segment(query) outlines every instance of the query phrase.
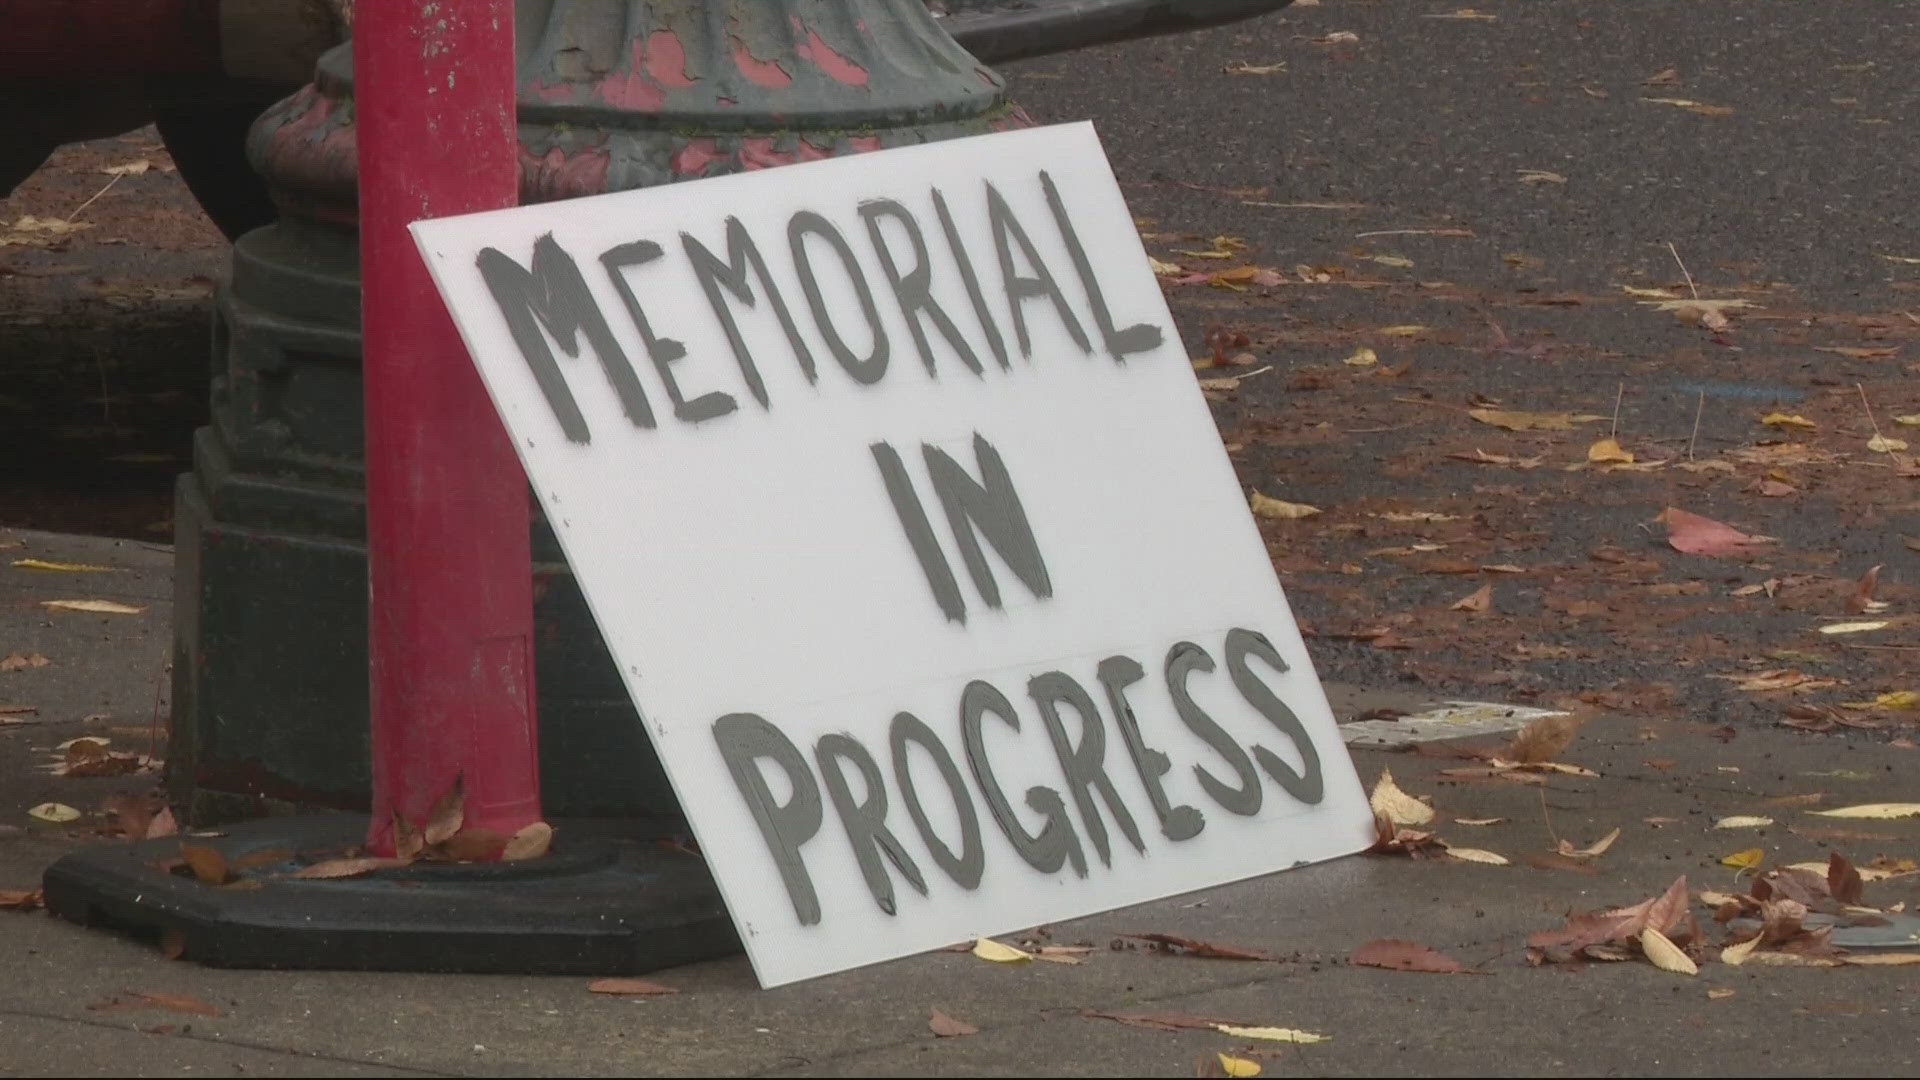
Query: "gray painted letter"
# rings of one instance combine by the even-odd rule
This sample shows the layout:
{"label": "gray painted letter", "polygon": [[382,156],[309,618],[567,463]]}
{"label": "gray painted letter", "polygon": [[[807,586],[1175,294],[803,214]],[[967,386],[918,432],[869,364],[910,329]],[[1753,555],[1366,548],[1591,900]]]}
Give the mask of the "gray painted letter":
{"label": "gray painted letter", "polygon": [[[878,382],[886,371],[890,355],[890,347],[870,289],[850,247],[832,223],[818,213],[803,210],[791,215],[788,231],[791,256],[816,325],[837,361],[859,383],[869,385]],[[855,354],[840,335],[822,293],[805,242],[811,236],[824,239],[837,255],[850,282],[871,332],[872,342],[869,354],[863,358]]]}
{"label": "gray painted letter", "polygon": [[[761,832],[802,926],[820,923],[822,908],[800,855],[800,847],[816,835],[823,821],[823,808],[819,790],[803,755],[779,729],[756,714],[736,713],[722,717],[713,724],[713,734],[735,782]],[[771,759],[785,771],[794,791],[786,805],[777,804],[757,762],[762,758]]]}
{"label": "gray painted letter", "polygon": [[886,442],[875,442],[869,447],[881,472],[888,495],[926,578],[937,605],[948,620],[965,624],[965,605],[952,572],[898,453]]}
{"label": "gray painted letter", "polygon": [[652,427],[656,424],[644,391],[572,258],[548,233],[534,243],[530,270],[495,248],[482,248],[475,263],[500,309],[509,331],[569,442],[588,444],[591,432],[541,330],[543,326],[569,357],[578,357],[582,335],[592,347],[627,417],[637,426]]}
{"label": "gray painted letter", "polygon": [[1104,688],[1115,722],[1160,823],[1162,835],[1171,840],[1180,841],[1196,836],[1204,827],[1203,815],[1191,805],[1173,806],[1165,790],[1162,778],[1171,770],[1171,762],[1166,754],[1146,744],[1137,719],[1126,696],[1126,687],[1145,678],[1144,668],[1137,662],[1124,654],[1105,658],[1099,665],[1098,676]]}
{"label": "gray painted letter", "polygon": [[1324,779],[1317,750],[1297,715],[1247,666],[1248,656],[1258,657],[1280,674],[1289,669],[1272,644],[1262,634],[1242,628],[1229,630],[1225,643],[1225,662],[1232,680],[1242,697],[1294,743],[1302,758],[1304,773],[1298,773],[1271,751],[1257,744],[1252,747],[1254,757],[1288,794],[1308,805],[1318,804],[1324,796]]}
{"label": "gray painted letter", "polygon": [[[878,907],[890,916],[896,913],[893,886],[879,855],[882,851],[916,890],[924,896],[928,891],[920,869],[886,826],[887,798],[882,775],[870,753],[848,734],[826,734],[817,741],[815,753],[820,772],[837,811],[863,877]],[[851,762],[860,773],[865,787],[865,800],[856,801],[843,769],[843,762]]]}
{"label": "gray painted letter", "polygon": [[[1092,350],[1088,337],[1073,314],[1056,281],[1008,204],[991,182],[986,182],[988,210],[1005,291],[1013,319],[1017,338],[1023,357],[1032,358],[1031,342],[1024,311],[1024,302],[1039,297],[1049,298],[1066,331],[1082,352],[1090,354]],[[1034,270],[1033,276],[1021,276],[1016,269],[1010,242],[1018,244],[1025,262]]]}
{"label": "gray painted letter", "polygon": [[1194,765],[1195,775],[1210,797],[1223,808],[1243,816],[1257,814],[1263,802],[1263,788],[1259,777],[1246,753],[1219,724],[1193,701],[1186,688],[1187,675],[1194,669],[1210,673],[1216,668],[1213,659],[1195,643],[1182,641],[1170,648],[1165,663],[1165,678],[1177,711],[1185,725],[1202,739],[1232,767],[1241,782],[1238,788],[1222,782],[1201,766]]}
{"label": "gray painted letter", "polygon": [[[953,321],[931,295],[931,268],[927,245],[917,222],[908,210],[897,201],[889,199],[874,199],[861,203],[860,210],[882,269],[890,284],[929,375],[936,375],[933,351],[922,321],[929,319],[958,357],[977,375],[983,371],[980,361]],[[901,226],[913,252],[913,268],[903,273],[886,241],[881,224],[881,218],[890,218]]]}
{"label": "gray painted letter", "polygon": [[677,418],[692,423],[731,413],[737,406],[734,397],[719,391],[713,391],[687,402],[669,365],[686,356],[686,347],[679,340],[655,336],[636,294],[624,274],[625,267],[642,265],[660,257],[663,251],[658,244],[646,239],[615,246],[601,254],[600,260],[638,330],[652,362],[666,388]]}
{"label": "gray painted letter", "polygon": [[1163,337],[1161,328],[1151,323],[1139,323],[1118,330],[1095,271],[1075,230],[1058,189],[1048,173],[1042,169],[1039,175],[1048,203],[1077,272],[1087,293],[1096,326],[1111,358],[1118,362],[1124,362],[1125,355],[1152,350],[1161,344]]}
{"label": "gray painted letter", "polygon": [[[1138,828],[1104,769],[1105,734],[1096,704],[1079,684],[1061,671],[1050,671],[1031,678],[1028,685],[1029,694],[1039,708],[1089,839],[1104,865],[1112,865],[1108,835],[1093,793],[1097,790],[1122,833],[1139,853],[1145,850]],[[1077,747],[1067,733],[1059,708],[1063,702],[1081,715],[1081,733]]]}
{"label": "gray painted letter", "polygon": [[[930,727],[910,713],[900,712],[893,719],[890,736],[895,777],[908,811],[935,862],[961,887],[972,891],[980,884],[984,867],[984,848],[972,798],[952,757]],[[917,743],[931,756],[947,787],[961,825],[960,851],[957,856],[944,839],[936,835],[922,805],[910,768],[908,743]]]}
{"label": "gray painted letter", "polygon": [[947,453],[930,444],[923,444],[923,454],[935,489],[944,508],[951,529],[977,589],[990,607],[1002,607],[998,585],[983,553],[976,532],[983,534],[1035,597],[1046,598],[1053,594],[1050,578],[1029,521],[998,451],[976,432],[973,444],[982,480],[977,481]]}
{"label": "gray painted letter", "polygon": [[688,233],[681,233],[682,247],[715,315],[720,322],[750,391],[764,409],[769,403],[767,391],[728,302],[722,295],[721,286],[749,307],[757,305],[748,277],[749,268],[756,274],[799,365],[810,383],[818,379],[813,357],[798,332],[794,319],[773,281],[758,247],[737,217],[728,216],[726,225],[727,261],[722,262]]}
{"label": "gray painted letter", "polygon": [[1046,825],[1036,834],[1029,834],[1020,822],[992,770],[985,748],[982,720],[989,711],[1018,732],[1021,721],[1004,695],[989,683],[976,679],[964,689],[961,704],[962,733],[965,755],[996,823],[1024,860],[1043,873],[1055,873],[1070,859],[1077,876],[1087,877],[1087,862],[1058,790],[1036,785],[1026,792],[1026,803],[1046,818]]}
{"label": "gray painted letter", "polygon": [[978,277],[943,194],[938,188],[932,188],[931,195],[936,212],[975,313],[995,358],[1003,369],[1010,369],[1009,355],[1003,338],[993,318]]}

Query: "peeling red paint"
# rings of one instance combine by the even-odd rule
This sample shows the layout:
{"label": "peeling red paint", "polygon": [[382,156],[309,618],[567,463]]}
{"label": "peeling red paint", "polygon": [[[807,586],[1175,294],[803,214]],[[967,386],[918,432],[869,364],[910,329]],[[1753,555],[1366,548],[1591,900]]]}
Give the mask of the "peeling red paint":
{"label": "peeling red paint", "polygon": [[741,142],[740,159],[744,172],[790,164],[796,159],[794,154],[775,150],[769,137],[743,138]]}
{"label": "peeling red paint", "polygon": [[618,108],[646,112],[658,112],[664,103],[664,92],[657,86],[648,81],[644,73],[635,66],[623,76],[609,75],[598,84],[599,95],[608,105]]}
{"label": "peeling red paint", "polygon": [[529,93],[545,102],[553,102],[568,101],[574,98],[577,92],[577,84],[566,82],[550,84],[537,80],[527,87]]}
{"label": "peeling red paint", "polygon": [[798,140],[795,156],[795,160],[804,161],[820,160],[832,156],[831,147],[820,147],[803,138]]}
{"label": "peeling red paint", "polygon": [[606,192],[610,159],[606,150],[598,148],[579,149],[569,154],[558,147],[549,148],[543,155],[536,155],[522,143],[518,153],[521,176],[520,193],[524,202],[540,202]]}
{"label": "peeling red paint", "polygon": [[694,138],[687,141],[671,158],[671,169],[676,176],[690,177],[703,175],[709,165],[723,156],[718,150],[714,138]]}
{"label": "peeling red paint", "polygon": [[769,89],[783,89],[791,86],[792,78],[777,61],[765,61],[755,58],[744,41],[737,35],[730,35],[734,59],[741,72],[755,85]]}
{"label": "peeling red paint", "polygon": [[[656,30],[646,38],[646,71],[662,87],[677,89],[692,88],[696,82],[686,74],[686,51],[678,36],[670,30]],[[636,41],[635,68],[639,67],[639,43]]]}
{"label": "peeling red paint", "polygon": [[806,40],[797,44],[796,49],[799,56],[812,62],[826,75],[844,84],[857,87],[866,87],[869,78],[866,70],[829,46],[815,30],[807,29]]}
{"label": "peeling red paint", "polygon": [[716,97],[716,103],[722,107],[730,108],[738,105],[738,101],[731,97],[722,95]]}
{"label": "peeling red paint", "polygon": [[865,136],[863,137],[848,137],[847,142],[852,152],[861,153],[877,151],[881,148],[880,138],[876,136]]}

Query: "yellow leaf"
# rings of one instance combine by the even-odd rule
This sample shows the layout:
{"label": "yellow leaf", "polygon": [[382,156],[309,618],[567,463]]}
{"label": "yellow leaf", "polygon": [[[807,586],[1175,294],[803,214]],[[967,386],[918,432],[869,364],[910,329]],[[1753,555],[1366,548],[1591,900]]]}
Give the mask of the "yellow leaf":
{"label": "yellow leaf", "polygon": [[1735,995],[1737,991],[1731,988],[1722,988],[1709,989],[1706,996],[1711,1000],[1723,1000],[1731,997]]}
{"label": "yellow leaf", "polygon": [[151,168],[151,162],[145,158],[134,160],[123,164],[105,167],[97,171],[103,174],[117,176],[142,175]]}
{"label": "yellow leaf", "polygon": [[1446,850],[1449,857],[1460,860],[1490,865],[1510,866],[1510,860],[1496,853],[1481,849],[1448,846]]}
{"label": "yellow leaf", "polygon": [[1920,414],[1906,414],[1904,415],[1896,415],[1891,418],[1895,423],[1906,426],[1920,426]]}
{"label": "yellow leaf", "polygon": [[82,815],[79,810],[62,803],[48,802],[37,805],[28,810],[28,815],[38,820],[53,823],[64,823],[76,820]]}
{"label": "yellow leaf", "polygon": [[1629,294],[1637,297],[1655,299],[1678,299],[1677,295],[1665,289],[1655,288],[1640,288],[1628,285],[1620,285],[1622,289]]}
{"label": "yellow leaf", "polygon": [[14,559],[11,565],[17,568],[47,571],[68,572],[114,572],[117,568],[106,566],[76,563],[54,562],[31,558]]}
{"label": "yellow leaf", "polygon": [[51,609],[98,613],[127,614],[137,614],[144,611],[145,607],[135,607],[104,600],[55,600],[40,602],[41,606]]}
{"label": "yellow leaf", "polygon": [[1587,451],[1587,461],[1595,463],[1631,463],[1635,460],[1633,455],[1623,449],[1616,439],[1609,437],[1594,442]]}
{"label": "yellow leaf", "polygon": [[1875,631],[1887,628],[1891,623],[1886,620],[1836,623],[1820,627],[1819,632],[1826,635],[1836,635]]}
{"label": "yellow leaf", "polygon": [[1846,708],[1894,710],[1920,708],[1920,693],[1912,690],[1900,690],[1881,694],[1871,701],[1842,703]]}
{"label": "yellow leaf", "polygon": [[1691,976],[1698,974],[1698,967],[1691,958],[1660,931],[1651,927],[1641,930],[1639,938],[1643,950],[1650,962],[1662,970]]}
{"label": "yellow leaf", "polygon": [[1873,804],[1862,804],[1822,811],[1811,811],[1814,815],[1841,818],[1866,819],[1889,819],[1920,816],[1920,803],[1877,803]]}
{"label": "yellow leaf", "polygon": [[1401,256],[1393,255],[1369,255],[1368,259],[1380,264],[1398,268],[1410,268],[1414,266],[1413,260]]}
{"label": "yellow leaf", "polygon": [[1232,1037],[1303,1044],[1311,1044],[1327,1041],[1327,1036],[1296,1029],[1266,1026],[1245,1027],[1227,1024],[1215,1024],[1215,1029]]}
{"label": "yellow leaf", "polygon": [[1284,520],[1295,520],[1313,516],[1322,513],[1320,508],[1305,504],[1289,502],[1267,496],[1255,490],[1251,495],[1250,504],[1251,511],[1259,516]]}
{"label": "yellow leaf", "polygon": [[1862,953],[1850,954],[1842,958],[1844,963],[1851,965],[1883,965],[1902,966],[1920,964],[1920,953]]}
{"label": "yellow leaf", "polygon": [[1224,1053],[1218,1053],[1217,1057],[1226,1077],[1256,1077],[1261,1075],[1261,1067],[1257,1062],[1247,1059],[1230,1056]]}
{"label": "yellow leaf", "polygon": [[982,937],[977,939],[972,951],[973,955],[984,960],[1000,963],[1022,963],[1032,960],[1031,954],[988,938]]}
{"label": "yellow leaf", "polygon": [[91,223],[73,222],[58,218],[46,218],[29,215],[23,215],[12,224],[11,229],[18,232],[46,232],[54,234],[64,234],[92,227]]}
{"label": "yellow leaf", "polygon": [[1721,865],[1738,870],[1754,869],[1765,859],[1765,849],[1757,848],[1752,848],[1733,853],[1720,859]]}
{"label": "yellow leaf", "polygon": [[1721,961],[1730,966],[1738,966],[1744,963],[1759,945],[1761,937],[1757,935],[1745,941],[1725,947],[1722,951],[1720,957]]}
{"label": "yellow leaf", "polygon": [[1909,444],[1904,440],[1876,434],[1867,441],[1867,448],[1873,452],[1890,453],[1908,450]]}
{"label": "yellow leaf", "polygon": [[1376,817],[1384,818],[1396,826],[1417,826],[1427,824],[1434,819],[1434,811],[1431,806],[1398,788],[1389,770],[1384,768],[1369,797],[1369,803]]}
{"label": "yellow leaf", "polygon": [[1410,324],[1389,326],[1380,328],[1378,332],[1383,335],[1394,337],[1413,337],[1427,332],[1429,328],[1423,325]]}
{"label": "yellow leaf", "polygon": [[1621,835],[1621,829],[1616,827],[1599,840],[1584,848],[1574,849],[1569,841],[1561,840],[1559,850],[1562,855],[1574,858],[1595,858],[1605,853]]}
{"label": "yellow leaf", "polygon": [[1571,430],[1574,424],[1606,419],[1605,417],[1564,413],[1540,413],[1488,408],[1469,409],[1469,416],[1480,422],[1513,431],[1544,430]]}
{"label": "yellow leaf", "polygon": [[1175,263],[1165,262],[1149,256],[1149,267],[1156,276],[1165,276],[1176,275],[1184,272],[1182,267]]}
{"label": "yellow leaf", "polygon": [[1350,366],[1367,366],[1375,364],[1378,358],[1374,350],[1363,346],[1355,350],[1351,355],[1344,359],[1343,363]]}
{"label": "yellow leaf", "polygon": [[1817,429],[1817,423],[1797,414],[1787,414],[1777,411],[1766,414],[1758,421],[1764,425],[1780,427],[1796,427],[1808,429]]}
{"label": "yellow leaf", "polygon": [[1774,824],[1774,819],[1759,816],[1741,815],[1734,815],[1718,819],[1714,824],[1713,828],[1720,829],[1752,828],[1765,827]]}

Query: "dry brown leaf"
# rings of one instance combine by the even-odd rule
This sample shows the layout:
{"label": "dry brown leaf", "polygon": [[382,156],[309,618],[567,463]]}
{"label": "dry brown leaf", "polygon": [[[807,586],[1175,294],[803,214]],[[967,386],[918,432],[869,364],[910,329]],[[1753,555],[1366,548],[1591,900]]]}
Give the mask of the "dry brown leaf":
{"label": "dry brown leaf", "polygon": [[1507,866],[1512,864],[1507,858],[1494,852],[1482,849],[1453,846],[1449,844],[1444,846],[1448,857],[1458,860],[1488,865]]}
{"label": "dry brown leaf", "polygon": [[1684,553],[1711,556],[1750,555],[1759,546],[1776,542],[1770,537],[1746,534],[1723,523],[1673,507],[1667,507],[1654,520],[1666,523],[1669,531],[1668,542],[1671,547]]}
{"label": "dry brown leaf", "polygon": [[440,844],[461,831],[464,820],[464,776],[457,773],[450,788],[429,807],[426,821],[421,831],[421,839],[429,846]]}
{"label": "dry brown leaf", "polygon": [[0,890],[0,910],[27,911],[35,910],[43,906],[44,899],[41,890]]}
{"label": "dry brown leaf", "polygon": [[1536,718],[1520,731],[1500,756],[1505,760],[1522,764],[1533,764],[1550,762],[1571,743],[1585,719],[1572,714],[1561,713]]}
{"label": "dry brown leaf", "polygon": [[1665,935],[1658,930],[1649,927],[1640,931],[1639,938],[1643,951],[1651,963],[1663,970],[1686,975],[1698,975],[1698,967],[1691,958]]}
{"label": "dry brown leaf", "polygon": [[1279,520],[1296,520],[1320,514],[1322,509],[1310,505],[1290,502],[1267,496],[1257,491],[1251,492],[1250,507],[1253,513],[1259,516]]}
{"label": "dry brown leaf", "polygon": [[1449,606],[1449,610],[1477,613],[1487,612],[1491,608],[1492,587],[1490,583],[1482,586],[1470,594],[1456,601]]}
{"label": "dry brown leaf", "polygon": [[1621,829],[1616,827],[1599,840],[1583,848],[1574,848],[1570,841],[1562,839],[1557,842],[1557,850],[1559,854],[1570,858],[1581,859],[1597,858],[1608,850],[1621,834]]}
{"label": "dry brown leaf", "polygon": [[52,662],[42,654],[36,652],[28,655],[14,653],[0,659],[0,672],[10,672],[48,666]]}
{"label": "dry brown leaf", "polygon": [[546,822],[538,821],[525,826],[508,839],[501,855],[502,861],[520,861],[542,857],[549,851],[554,829]]}
{"label": "dry brown leaf", "polygon": [[1384,820],[1395,827],[1426,825],[1434,819],[1435,812],[1429,804],[1405,792],[1397,786],[1388,769],[1383,769],[1369,796],[1369,804],[1377,820]]}
{"label": "dry brown leaf", "polygon": [[408,822],[397,809],[392,812],[392,822],[394,845],[396,856],[403,860],[411,861],[419,857],[426,845],[423,835]]}
{"label": "dry brown leaf", "polygon": [[509,838],[494,830],[475,827],[464,828],[437,844],[423,851],[423,858],[459,862],[464,862],[489,859],[502,852]]}
{"label": "dry brown leaf", "polygon": [[192,872],[196,880],[203,884],[218,886],[231,881],[233,876],[225,858],[218,850],[210,846],[190,844],[182,841],[179,848],[180,857]]}
{"label": "dry brown leaf", "polygon": [[1254,961],[1270,961],[1276,959],[1273,955],[1256,950],[1158,933],[1136,933],[1119,935],[1124,938],[1145,941],[1159,947],[1164,951],[1203,958],[1214,959]]}
{"label": "dry brown leaf", "polygon": [[957,1037],[977,1034],[979,1029],[974,1025],[954,1018],[935,1007],[932,1011],[927,1025],[936,1037]]}
{"label": "dry brown leaf", "polygon": [[616,996],[659,996],[678,994],[678,989],[649,981],[635,978],[603,978],[591,982],[588,988],[591,993]]}

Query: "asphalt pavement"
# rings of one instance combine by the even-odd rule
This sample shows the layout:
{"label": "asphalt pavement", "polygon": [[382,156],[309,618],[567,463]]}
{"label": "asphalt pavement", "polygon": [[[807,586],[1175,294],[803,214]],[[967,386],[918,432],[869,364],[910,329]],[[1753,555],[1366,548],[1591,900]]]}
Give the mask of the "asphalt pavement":
{"label": "asphalt pavement", "polygon": [[[1007,74],[1038,120],[1095,119],[1156,259],[1192,352],[1206,356],[1213,330],[1256,363],[1200,372],[1245,381],[1217,392],[1217,415],[1249,489],[1324,508],[1322,514],[1262,526],[1343,723],[1373,731],[1456,698],[1577,711],[1590,718],[1557,760],[1585,771],[1513,774],[1454,752],[1500,745],[1503,733],[1446,741],[1444,721],[1419,726],[1422,749],[1354,746],[1368,783],[1384,768],[1439,810],[1431,830],[1453,845],[1499,853],[1510,866],[1422,853],[1364,855],[1006,937],[1011,943],[1091,945],[1081,964],[1001,964],[939,952],[763,992],[740,957],[656,974],[676,994],[632,999],[589,993],[586,978],[227,971],[167,959],[155,944],[0,910],[0,1075],[1217,1074],[1225,1052],[1278,1074],[1914,1074],[1915,967],[1718,962],[1726,935],[1700,891],[1746,892],[1754,876],[1724,861],[1757,847],[1765,868],[1844,855],[1859,867],[1920,857],[1920,819],[1850,821],[1814,816],[1833,807],[1918,800],[1909,710],[1847,707],[1913,686],[1911,610],[1920,496],[1896,459],[1863,443],[1920,408],[1908,349],[1920,329],[1920,245],[1911,228],[1917,4],[1560,3],[1553,0],[1322,0],[1249,25],[1011,65]],[[30,890],[52,858],[102,837],[107,796],[151,788],[152,775],[76,779],[48,774],[57,744],[85,733],[138,754],[165,708],[171,555],[157,542],[0,530],[0,654],[49,659],[0,677],[0,890]],[[1658,969],[1633,948],[1618,962],[1529,963],[1527,939],[1578,912],[1651,899],[1684,874],[1703,933],[1696,976]],[[1712,558],[1673,551],[1654,515],[1671,504],[1779,538],[1763,557]],[[1458,975],[1354,965],[1355,949],[1383,937],[1432,946],[1469,969]],[[1326,1035],[1308,1046],[1087,1014],[1172,1014]],[[1509,431],[1473,418],[1472,409],[1606,416],[1560,429]],[[1142,947],[1147,932],[1260,951],[1271,960],[1211,959]],[[1832,636],[1876,564],[1880,630]],[[1919,876],[1867,881],[1863,903],[1883,910],[1920,903]],[[1720,329],[1656,306],[1697,292],[1736,304]],[[113,566],[85,576],[11,566],[18,557]],[[38,823],[26,809],[52,800],[90,814],[69,825]],[[47,609],[55,599],[111,599],[133,614]],[[1610,433],[1635,462],[1589,461],[1591,445]],[[928,1026],[935,1008],[979,1030],[940,1038]],[[1758,423],[1770,411],[1802,416],[1813,428]],[[1243,265],[1272,276],[1198,280]],[[1591,845],[1619,828],[1603,855],[1558,854]],[[1486,584],[1486,610],[1453,606]]]}

